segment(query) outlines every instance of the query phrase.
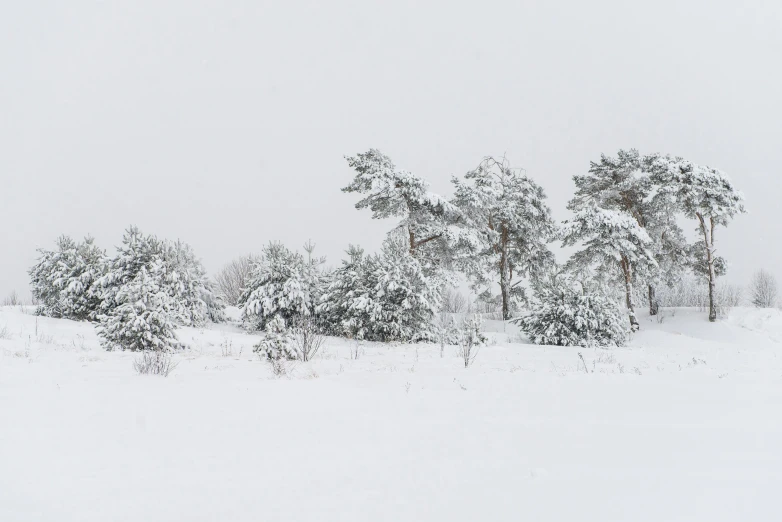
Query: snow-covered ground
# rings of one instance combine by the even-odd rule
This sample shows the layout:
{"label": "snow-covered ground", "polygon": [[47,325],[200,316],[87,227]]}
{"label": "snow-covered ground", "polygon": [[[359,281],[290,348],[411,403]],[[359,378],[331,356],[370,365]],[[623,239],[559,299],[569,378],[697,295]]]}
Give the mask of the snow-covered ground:
{"label": "snow-covered ground", "polygon": [[351,343],[330,339],[315,361],[295,366],[288,378],[277,379],[251,352],[256,339],[231,325],[179,330],[191,350],[176,356],[178,366],[168,378],[136,375],[131,366],[135,354],[102,352],[90,324],[34,317],[18,309],[0,308],[0,521],[374,521],[505,521],[534,520],[659,521],[782,520],[782,357],[782,314],[776,310],[735,309],[728,320],[709,325],[704,312],[666,309],[663,321],[646,317],[628,349],[604,350],[532,346],[510,326],[488,324],[494,344],[482,350],[473,366],[466,370],[451,346],[441,359],[438,346],[364,344],[359,360],[350,359]]}

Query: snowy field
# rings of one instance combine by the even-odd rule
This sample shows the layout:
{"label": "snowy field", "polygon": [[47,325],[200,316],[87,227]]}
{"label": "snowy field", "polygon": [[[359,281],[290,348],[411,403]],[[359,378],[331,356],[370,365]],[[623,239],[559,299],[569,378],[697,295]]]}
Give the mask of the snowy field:
{"label": "snowy field", "polygon": [[487,325],[495,342],[482,350],[473,366],[466,370],[451,346],[441,359],[439,347],[428,345],[364,345],[358,361],[350,358],[352,343],[330,339],[315,361],[294,367],[289,378],[277,379],[251,352],[256,339],[231,325],[179,330],[190,350],[176,356],[178,366],[168,378],[135,375],[132,354],[102,351],[90,324],[34,317],[17,308],[0,308],[0,521],[373,521],[509,521],[532,520],[659,521],[782,520],[782,357],[782,314],[776,310],[734,309],[729,319],[709,325],[704,312],[668,309],[662,322],[646,316],[628,348],[603,350],[533,346],[499,323]]}

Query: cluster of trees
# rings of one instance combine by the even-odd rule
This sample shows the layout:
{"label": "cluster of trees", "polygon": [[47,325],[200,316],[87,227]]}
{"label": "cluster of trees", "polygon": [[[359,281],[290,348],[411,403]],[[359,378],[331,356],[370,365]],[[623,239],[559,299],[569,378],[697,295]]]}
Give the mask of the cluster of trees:
{"label": "cluster of trees", "polygon": [[[726,226],[735,215],[744,212],[743,197],[733,186],[725,174],[710,167],[695,164],[682,158],[654,154],[642,156],[636,150],[620,151],[615,158],[602,155],[600,162],[592,162],[587,174],[574,176],[577,191],[567,207],[576,215],[563,225],[562,238],[565,245],[584,244],[582,248],[566,264],[568,270],[606,283],[623,285],[632,330],[639,328],[633,300],[633,285],[642,284],[648,287],[650,314],[656,315],[658,304],[655,297],[655,287],[662,284],[672,285],[688,270],[707,279],[709,291],[709,321],[715,321],[717,316],[714,292],[717,276],[725,272],[726,262],[716,255],[715,231],[718,226]],[[689,245],[678,223],[679,217],[695,219],[700,240]]]}
{"label": "cluster of trees", "polygon": [[526,297],[521,279],[535,273],[554,260],[547,246],[555,237],[556,227],[542,189],[520,170],[511,168],[506,160],[486,159],[461,179],[453,178],[454,198],[447,199],[431,192],[422,178],[396,167],[389,157],[374,149],[346,159],[356,175],[342,191],[361,195],[356,208],[370,210],[373,218],[395,218],[397,222],[378,253],[368,255],[359,246],[351,246],[342,265],[331,271],[323,270],[324,260],[313,256],[312,245],[305,246],[306,256],[289,250],[279,243],[270,243],[252,263],[249,273],[242,271],[243,259],[232,263],[218,279],[223,282],[227,293],[231,293],[236,273],[243,272],[242,292],[237,301],[243,312],[243,322],[248,329],[264,330],[269,322],[279,317],[289,326],[296,327],[305,319],[318,325],[322,332],[357,339],[384,341],[416,341],[438,339],[439,333],[432,324],[434,316],[443,306],[444,296],[457,282],[458,272],[467,275],[475,288],[489,288],[497,280],[503,319],[509,319]]}
{"label": "cluster of trees", "polygon": [[[225,274],[226,281],[235,281],[235,275],[244,272],[243,292],[237,300],[248,328],[263,329],[268,321],[279,315],[289,324],[307,316],[325,332],[359,339],[412,341],[442,338],[442,332],[432,325],[436,311],[449,306],[447,295],[462,274],[483,302],[498,302],[502,319],[508,320],[524,306],[530,312],[516,321],[536,340],[561,344],[584,342],[621,344],[626,337],[622,332],[638,329],[635,296],[640,285],[647,289],[650,315],[658,312],[657,288],[674,286],[689,271],[708,282],[709,320],[716,320],[715,279],[725,271],[726,261],[716,255],[715,230],[743,211],[743,198],[721,171],[680,158],[660,154],[642,155],[637,150],[620,150],[616,157],[603,156],[584,174],[574,176],[576,191],[568,206],[575,216],[560,225],[553,220],[543,189],[521,170],[512,168],[506,158],[486,158],[461,178],[453,177],[454,196],[447,198],[431,192],[425,179],[399,168],[382,152],[373,149],[345,159],[356,175],[342,191],[362,196],[355,208],[369,210],[373,219],[397,219],[380,253],[368,255],[358,246],[350,247],[341,266],[328,274],[322,270],[323,260],[314,258],[308,247],[306,257],[287,250],[282,244],[270,244],[259,258],[234,261]],[[548,245],[557,240],[577,251],[563,266],[558,266]],[[679,223],[684,218],[694,219],[700,240],[689,244]],[[578,332],[587,324],[587,333],[568,338],[551,333],[557,329]],[[626,316],[622,324],[614,324],[621,316],[615,299],[622,294]],[[553,317],[569,317],[570,325],[562,322],[552,331]],[[237,294],[233,282],[224,293]],[[592,331],[590,325],[599,325],[602,331]]]}
{"label": "cluster of trees", "polygon": [[[725,272],[726,261],[716,255],[715,230],[743,211],[743,198],[721,171],[680,158],[660,154],[642,155],[636,150],[620,150],[616,157],[603,156],[584,174],[574,176],[576,191],[568,206],[575,216],[560,225],[553,220],[543,189],[521,170],[512,168],[506,158],[486,158],[461,178],[453,177],[454,196],[447,198],[431,192],[425,179],[399,168],[382,152],[373,149],[346,159],[356,176],[342,191],[361,195],[355,208],[369,210],[373,219],[397,219],[380,253],[368,255],[359,247],[351,246],[341,266],[328,274],[322,270],[323,260],[290,252],[281,244],[270,244],[259,258],[240,260],[229,266],[226,276],[244,272],[243,292],[237,300],[248,328],[261,329],[277,315],[290,324],[307,317],[327,333],[363,339],[412,341],[442,338],[442,332],[432,325],[436,311],[449,306],[447,295],[462,274],[483,302],[498,301],[502,319],[508,320],[524,306],[530,311],[517,321],[535,340],[565,344],[584,342],[621,344],[627,337],[622,332],[639,328],[635,298],[637,286],[645,287],[651,315],[658,313],[657,287],[674,285],[689,271],[708,282],[709,320],[716,320],[715,280]],[[577,251],[563,266],[558,266],[548,245],[557,240]],[[695,220],[700,240],[689,244],[679,223],[684,217]],[[626,320],[618,324],[617,295],[623,295]],[[568,338],[552,333],[556,330],[580,332],[586,324],[586,334]],[[562,318],[552,331],[553,317],[568,317],[569,325]],[[226,293],[238,294],[226,285]]]}
{"label": "cluster of trees", "polygon": [[179,346],[175,333],[177,325],[201,326],[208,322],[220,322],[225,320],[224,305],[216,293],[201,263],[188,244],[163,240],[132,227],[126,230],[115,257],[109,257],[89,237],[78,243],[65,235],[58,239],[54,250],[40,249],[38,261],[29,271],[33,297],[39,302],[37,313],[41,315],[96,322],[101,341],[106,349],[161,350]]}
{"label": "cluster of trees", "polygon": [[[214,288],[187,244],[162,241],[129,228],[115,257],[110,259],[88,238],[80,244],[61,237],[55,251],[44,251],[31,273],[34,296],[41,301],[41,314],[100,322],[99,332],[107,348],[150,349],[176,345],[173,327],[223,320],[223,300],[240,307],[245,328],[267,332],[268,341],[256,347],[269,359],[308,358],[322,333],[376,341],[441,340],[449,335],[433,320],[440,309],[457,306],[450,291],[464,277],[483,302],[497,302],[504,321],[525,307],[528,312],[516,320],[535,342],[562,344],[622,344],[628,331],[638,329],[635,298],[639,286],[647,290],[650,314],[657,314],[656,288],[673,286],[688,271],[708,281],[710,320],[715,320],[714,285],[727,263],[715,253],[715,230],[743,211],[743,198],[721,171],[677,157],[621,149],[615,157],[602,156],[586,173],[574,176],[576,191],[568,206],[574,216],[560,225],[554,221],[543,189],[522,170],[513,168],[506,158],[486,158],[462,177],[452,177],[453,193],[450,199],[431,192],[425,179],[397,167],[389,157],[374,149],[345,159],[355,175],[343,191],[361,196],[355,208],[369,210],[373,219],[396,219],[379,253],[369,254],[352,245],[340,266],[330,271],[309,242],[301,254],[280,243],[269,243],[259,255],[237,259],[218,274]],[[577,250],[563,266],[558,266],[548,245],[557,240]],[[700,240],[689,244],[679,223],[685,217],[695,221]],[[286,345],[288,337],[301,339],[297,349]],[[625,313],[616,305],[620,294],[624,301]]]}

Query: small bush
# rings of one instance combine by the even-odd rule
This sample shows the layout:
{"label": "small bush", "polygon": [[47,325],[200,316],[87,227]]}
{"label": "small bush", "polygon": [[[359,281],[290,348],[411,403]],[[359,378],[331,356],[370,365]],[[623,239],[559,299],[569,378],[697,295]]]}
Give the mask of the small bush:
{"label": "small bush", "polygon": [[320,325],[315,317],[311,316],[300,316],[294,320],[294,327],[291,329],[293,346],[295,350],[297,358],[304,362],[311,360],[317,354],[326,339],[321,333]]}
{"label": "small bush", "polygon": [[537,285],[535,300],[532,310],[514,321],[529,337],[534,343],[564,346],[622,346],[627,342],[629,325],[626,316],[621,313],[616,303],[599,291],[586,292],[583,288],[578,290],[569,280],[552,280]]}
{"label": "small bush", "polygon": [[233,357],[234,353],[233,352],[233,344],[232,339],[230,339],[225,336],[223,340],[220,344],[222,357]]}
{"label": "small bush", "polygon": [[292,367],[292,362],[285,359],[279,358],[281,359],[269,359],[268,361],[271,367],[272,373],[277,378],[288,376],[291,371]]}
{"label": "small bush", "polygon": [[477,356],[481,346],[483,346],[488,342],[488,338],[481,332],[482,320],[478,314],[470,318],[463,321],[458,331],[458,354],[463,360],[465,368],[468,368],[474,361]]}
{"label": "small bush", "polygon": [[137,373],[144,374],[160,375],[166,378],[176,367],[178,363],[174,363],[170,354],[164,351],[145,351],[139,356],[134,359],[133,366]]}
{"label": "small bush", "polygon": [[296,351],[293,345],[293,337],[291,333],[288,329],[283,318],[278,315],[266,323],[264,338],[254,346],[254,352],[258,354],[261,359],[272,362],[286,360],[295,360],[297,357]]}

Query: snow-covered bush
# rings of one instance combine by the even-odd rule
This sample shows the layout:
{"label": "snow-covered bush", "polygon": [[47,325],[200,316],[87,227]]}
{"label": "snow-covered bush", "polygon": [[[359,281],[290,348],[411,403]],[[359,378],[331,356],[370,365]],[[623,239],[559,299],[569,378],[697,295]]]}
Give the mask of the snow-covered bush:
{"label": "snow-covered bush", "polygon": [[242,310],[242,321],[248,330],[264,330],[267,322],[278,315],[288,323],[299,317],[314,315],[323,287],[324,277],[320,269],[325,259],[312,257],[313,244],[304,245],[308,253],[307,258],[296,252],[290,250],[280,243],[273,242],[264,248],[259,262],[255,265],[252,276],[240,299]]}
{"label": "snow-covered bush", "polygon": [[468,368],[474,361],[477,356],[481,346],[483,346],[487,343],[488,339],[481,331],[483,321],[479,315],[474,315],[473,317],[464,319],[457,331],[457,339],[459,350],[459,356],[463,360],[465,368]]}
{"label": "snow-covered bush", "polygon": [[57,248],[52,251],[40,249],[38,261],[29,271],[33,297],[39,304],[36,312],[40,315],[78,320],[94,320],[100,305],[100,300],[91,290],[93,283],[105,274],[107,259],[105,253],[94,244],[93,238],[87,236],[80,244],[65,235],[57,239]]}
{"label": "snow-covered bush", "polygon": [[553,278],[535,285],[535,299],[531,310],[514,321],[529,337],[536,344],[568,346],[622,346],[627,342],[629,325],[626,315],[622,314],[616,303],[599,290],[588,291],[583,288],[578,288],[570,281]]}
{"label": "snow-covered bush", "polygon": [[297,359],[297,354],[293,344],[294,341],[293,336],[287,327],[284,319],[281,316],[277,315],[266,322],[264,335],[260,342],[254,346],[254,352],[263,360],[273,362],[283,360],[293,360]]}
{"label": "snow-covered bush", "polygon": [[152,278],[159,291],[166,294],[170,298],[167,307],[171,319],[178,324],[190,326],[201,326],[208,321],[220,322],[225,320],[223,303],[215,294],[212,286],[201,263],[188,245],[180,241],[172,242],[161,240],[151,235],[142,234],[137,228],[131,227],[124,233],[122,245],[118,247],[116,256],[109,261],[105,275],[96,281],[90,290],[90,295],[99,299],[101,315],[110,315],[114,309],[122,304],[118,298],[124,287],[132,283],[143,269],[147,278]]}
{"label": "snow-covered bush", "polygon": [[[175,325],[172,319],[175,315],[176,305],[172,302],[171,298],[158,283],[159,278],[149,274],[143,265],[134,278],[120,287],[114,296],[115,306],[107,313],[99,316],[100,322],[97,331],[101,344],[106,350],[153,351],[167,351],[183,347],[175,335]],[[159,266],[153,265],[153,271]]]}
{"label": "snow-covered bush", "polygon": [[365,256],[361,249],[353,247],[348,252],[350,259],[331,274],[329,284],[321,299],[321,304],[318,309],[334,334],[347,336],[351,338],[385,342],[392,341],[408,341],[435,340],[431,325],[432,319],[440,306],[441,281],[429,276],[420,262],[410,253],[409,248],[403,238],[393,236],[384,243],[381,254]]}

